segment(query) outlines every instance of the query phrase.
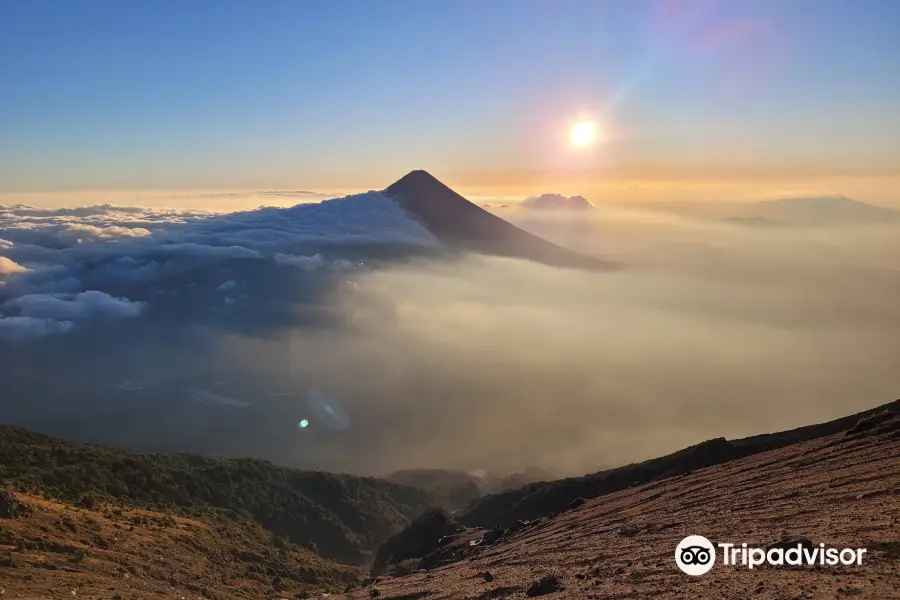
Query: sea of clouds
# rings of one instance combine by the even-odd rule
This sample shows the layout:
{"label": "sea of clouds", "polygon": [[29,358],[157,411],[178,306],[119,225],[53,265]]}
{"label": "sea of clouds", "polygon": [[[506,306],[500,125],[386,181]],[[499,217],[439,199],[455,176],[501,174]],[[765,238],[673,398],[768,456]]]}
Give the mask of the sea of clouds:
{"label": "sea of clouds", "polygon": [[[114,296],[103,290],[120,283],[151,284],[200,267],[231,259],[269,260],[306,269],[327,267],[321,255],[297,256],[290,253],[292,249],[319,244],[342,245],[385,243],[435,245],[436,239],[383,193],[372,192],[314,203],[306,203],[286,208],[269,208],[222,214],[191,210],[165,210],[109,205],[48,209],[24,205],[0,206],[0,341],[16,341],[70,331],[75,323],[92,318],[117,318],[136,317],[149,307],[147,303]],[[339,261],[331,268],[348,268],[348,261]]]}
{"label": "sea of clouds", "polygon": [[[550,267],[520,260],[472,255],[439,260],[428,254],[393,262],[370,262],[373,248],[399,243],[427,250],[438,242],[388,198],[374,193],[308,205],[224,214],[106,206],[72,209],[0,208],[0,369],[8,384],[0,392],[0,416],[9,421],[93,440],[148,448],[259,456],[285,464],[371,474],[418,467],[480,469],[539,466],[560,474],[577,474],[655,456],[713,437],[750,435],[825,421],[900,397],[900,231],[894,223],[842,228],[808,227],[758,228],[595,203],[591,211],[496,211],[501,216],[556,243],[619,263],[623,269],[598,273]],[[341,428],[332,427],[324,415],[340,415]],[[200,389],[203,413],[191,403]]]}

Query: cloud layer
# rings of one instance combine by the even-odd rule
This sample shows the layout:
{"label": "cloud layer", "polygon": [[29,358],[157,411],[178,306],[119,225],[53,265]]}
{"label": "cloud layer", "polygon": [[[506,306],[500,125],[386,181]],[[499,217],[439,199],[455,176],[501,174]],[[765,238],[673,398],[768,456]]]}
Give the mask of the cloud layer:
{"label": "cloud layer", "polygon": [[[562,245],[625,264],[619,272],[590,273],[475,255],[431,257],[433,238],[379,197],[355,197],[316,209],[271,209],[226,215],[93,209],[94,214],[18,214],[0,228],[4,275],[0,354],[0,415],[9,421],[94,440],[157,449],[261,456],[284,464],[374,474],[405,468],[444,467],[471,470],[541,466],[559,474],[576,474],[654,456],[716,436],[740,436],[788,428],[845,415],[896,398],[900,389],[900,264],[900,230],[889,224],[858,229],[752,228],[600,205],[575,217],[554,211],[508,211],[517,224]],[[75,239],[67,234],[74,225],[148,230],[149,235]],[[423,249],[413,255],[389,253],[393,243]]]}
{"label": "cloud layer", "polygon": [[[136,302],[106,293],[111,289],[170,280],[192,270],[232,260],[274,260],[276,264],[291,264],[309,269],[329,265],[333,268],[348,268],[350,262],[325,261],[320,254],[291,254],[295,251],[327,245],[396,244],[435,246],[437,240],[386,196],[376,191],[314,204],[302,204],[288,208],[268,208],[228,214],[150,209],[104,205],[75,208],[43,209],[24,205],[0,206],[0,319],[15,318],[4,326],[6,331],[15,331],[4,339],[23,340],[32,332],[35,337],[72,330],[72,321],[84,320],[85,316],[133,317],[148,308],[147,302]],[[39,307],[43,321],[59,319],[58,325],[21,320]],[[308,192],[262,192],[254,195],[307,196]]]}

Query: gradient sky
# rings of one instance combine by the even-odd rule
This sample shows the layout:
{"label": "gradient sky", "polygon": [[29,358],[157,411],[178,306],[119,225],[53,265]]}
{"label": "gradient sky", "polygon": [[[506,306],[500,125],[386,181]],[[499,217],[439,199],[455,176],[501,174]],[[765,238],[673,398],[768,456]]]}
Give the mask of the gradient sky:
{"label": "gradient sky", "polygon": [[[326,0],[0,0],[0,191],[102,188],[301,188],[381,187],[412,168],[425,168],[472,186],[523,183],[534,177],[598,179],[638,178],[643,180],[757,178],[792,176],[869,177],[900,175],[900,2],[885,0],[727,0],[713,1],[587,0]],[[566,127],[583,113],[599,120],[607,141],[586,152],[566,145]]]}

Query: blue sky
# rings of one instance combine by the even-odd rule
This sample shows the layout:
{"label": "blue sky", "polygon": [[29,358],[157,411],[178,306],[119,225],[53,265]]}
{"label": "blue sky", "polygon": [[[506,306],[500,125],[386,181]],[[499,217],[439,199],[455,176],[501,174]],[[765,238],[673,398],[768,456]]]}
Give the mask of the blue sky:
{"label": "blue sky", "polygon": [[[566,0],[328,0],[1,0],[0,5],[0,191],[81,188],[212,187],[376,187],[413,168],[511,183],[526,173],[572,171],[641,178],[763,176],[770,172],[865,174],[900,173],[900,3],[887,0],[570,1]],[[565,128],[582,113],[599,120],[607,142],[581,155],[565,147]]]}

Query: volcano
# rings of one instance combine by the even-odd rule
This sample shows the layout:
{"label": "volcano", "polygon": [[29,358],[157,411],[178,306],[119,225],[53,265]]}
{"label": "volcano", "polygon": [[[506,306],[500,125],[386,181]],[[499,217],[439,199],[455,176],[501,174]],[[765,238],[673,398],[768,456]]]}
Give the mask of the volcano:
{"label": "volcano", "polygon": [[426,171],[417,169],[407,174],[384,190],[446,246],[487,254],[525,259],[553,266],[598,270],[605,270],[611,268],[610,264],[596,258],[566,249],[527,232],[481,208],[457,193]]}

